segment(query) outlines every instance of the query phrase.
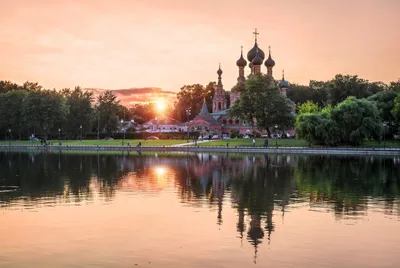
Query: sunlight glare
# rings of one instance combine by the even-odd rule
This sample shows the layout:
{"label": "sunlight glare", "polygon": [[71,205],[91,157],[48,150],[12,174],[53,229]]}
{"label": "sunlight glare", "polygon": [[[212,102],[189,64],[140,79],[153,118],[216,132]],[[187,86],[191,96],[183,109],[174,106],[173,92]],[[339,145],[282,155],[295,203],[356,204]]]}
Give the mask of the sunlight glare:
{"label": "sunlight glare", "polygon": [[162,100],[158,100],[156,103],[157,110],[159,111],[163,111],[166,107],[166,105],[164,101]]}

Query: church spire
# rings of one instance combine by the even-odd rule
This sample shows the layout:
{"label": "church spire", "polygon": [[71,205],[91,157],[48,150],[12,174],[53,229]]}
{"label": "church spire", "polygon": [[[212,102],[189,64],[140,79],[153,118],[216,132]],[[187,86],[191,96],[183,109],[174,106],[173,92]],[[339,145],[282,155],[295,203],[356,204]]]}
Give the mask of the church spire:
{"label": "church spire", "polygon": [[216,112],[227,109],[227,105],[226,96],[223,87],[222,81],[222,77],[221,77],[223,72],[221,69],[221,64],[219,64],[219,68],[217,71],[218,76],[218,80],[214,96],[213,101],[213,103],[212,112]]}
{"label": "church spire", "polygon": [[209,115],[208,107],[207,106],[206,100],[204,97],[204,100],[201,110],[199,114],[202,115]]}
{"label": "church spire", "polygon": [[221,69],[221,65],[219,62],[219,68],[217,72],[218,76],[217,90],[220,91],[224,90],[223,89],[222,80],[222,75],[223,71]]}

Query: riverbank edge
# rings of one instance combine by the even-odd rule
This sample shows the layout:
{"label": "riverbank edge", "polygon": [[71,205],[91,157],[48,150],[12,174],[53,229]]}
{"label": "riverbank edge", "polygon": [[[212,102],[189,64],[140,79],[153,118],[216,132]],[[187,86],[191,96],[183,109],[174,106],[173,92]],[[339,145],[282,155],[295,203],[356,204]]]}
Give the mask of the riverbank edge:
{"label": "riverbank edge", "polygon": [[344,148],[323,148],[301,147],[270,147],[266,148],[262,147],[236,147],[214,146],[181,146],[145,146],[141,147],[121,146],[84,146],[68,145],[60,146],[56,145],[48,146],[16,145],[6,146],[8,145],[0,145],[0,151],[79,151],[100,151],[119,152],[124,151],[133,152],[137,151],[138,152],[150,151],[157,152],[190,152],[241,153],[263,153],[294,154],[347,155],[381,155],[400,156],[400,148],[352,148],[348,147]]}

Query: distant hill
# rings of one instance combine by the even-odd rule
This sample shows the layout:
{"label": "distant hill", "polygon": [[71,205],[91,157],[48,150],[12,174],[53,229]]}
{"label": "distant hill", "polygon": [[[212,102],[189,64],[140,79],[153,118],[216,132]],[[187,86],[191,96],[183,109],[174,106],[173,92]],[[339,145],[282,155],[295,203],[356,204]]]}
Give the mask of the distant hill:
{"label": "distant hill", "polygon": [[[119,99],[121,104],[127,107],[138,103],[153,102],[161,99],[165,101],[168,105],[172,105],[175,100],[176,100],[176,96],[177,92],[163,90],[160,88],[147,87],[145,88],[140,88],[118,89],[111,89]],[[92,88],[85,88],[85,89],[93,92],[95,97],[96,97],[105,91],[110,89]]]}

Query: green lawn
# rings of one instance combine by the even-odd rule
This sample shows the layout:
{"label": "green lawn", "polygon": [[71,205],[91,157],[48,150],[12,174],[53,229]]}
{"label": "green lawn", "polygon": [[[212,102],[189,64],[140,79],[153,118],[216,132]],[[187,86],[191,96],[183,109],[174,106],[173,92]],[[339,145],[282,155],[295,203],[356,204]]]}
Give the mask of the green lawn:
{"label": "green lawn", "polygon": [[[143,146],[167,146],[187,143],[187,140],[150,140],[136,139],[134,140],[125,140],[125,146],[128,142],[132,146],[136,146],[140,141]],[[252,139],[247,139],[241,138],[243,139],[218,140],[202,143],[198,143],[198,146],[224,146],[228,143],[230,147],[238,146],[247,147],[253,146],[252,143]],[[70,140],[68,141],[62,140],[62,145],[77,145],[75,146],[83,145],[117,146],[122,145],[122,140],[111,140],[107,141],[103,140],[85,140],[81,141],[77,140]],[[269,139],[269,147],[276,147],[276,143],[278,147],[301,147],[303,146],[308,147],[308,142],[304,140],[290,139]],[[367,141],[360,147],[379,148],[377,147],[400,148],[400,141],[388,141],[380,143],[376,141]],[[40,145],[40,142],[22,141],[12,141],[11,145]],[[262,147],[264,143],[264,138],[260,139],[256,139],[256,147]],[[9,141],[0,141],[0,145],[8,145]],[[55,146],[58,144],[58,140],[51,140]],[[325,147],[323,146],[312,146],[315,147]],[[349,146],[340,146],[343,147],[351,147]]]}
{"label": "green lawn", "polygon": [[[84,145],[90,145],[111,146],[122,145],[122,140],[81,140],[83,141],[75,140],[61,140],[62,145],[77,145],[75,146]],[[136,146],[140,141],[142,144],[142,146],[161,146],[165,145],[166,146],[178,144],[182,144],[188,142],[185,140],[152,140],[136,139],[134,140],[125,140],[125,145],[129,144],[132,146]],[[11,144],[14,145],[40,145],[40,141],[36,142],[26,141],[12,141]],[[58,140],[50,140],[47,142],[51,142],[55,145],[58,145]],[[7,141],[0,141],[0,145],[7,145],[10,143]]]}
{"label": "green lawn", "polygon": [[[252,139],[231,139],[229,140],[218,140],[210,142],[204,143],[199,143],[198,146],[226,146],[227,142],[231,146],[253,146]],[[301,147],[303,146],[308,147],[308,142],[304,140],[290,139],[269,139],[269,147],[275,147],[276,145],[279,147]],[[380,143],[376,141],[367,141],[359,147],[380,148],[378,147],[396,148],[400,148],[400,141],[394,141],[390,141],[382,142]],[[262,147],[264,144],[264,139],[256,139],[256,147]],[[326,146],[312,146],[315,147],[328,147]],[[342,147],[352,147],[350,146],[339,146]]]}

